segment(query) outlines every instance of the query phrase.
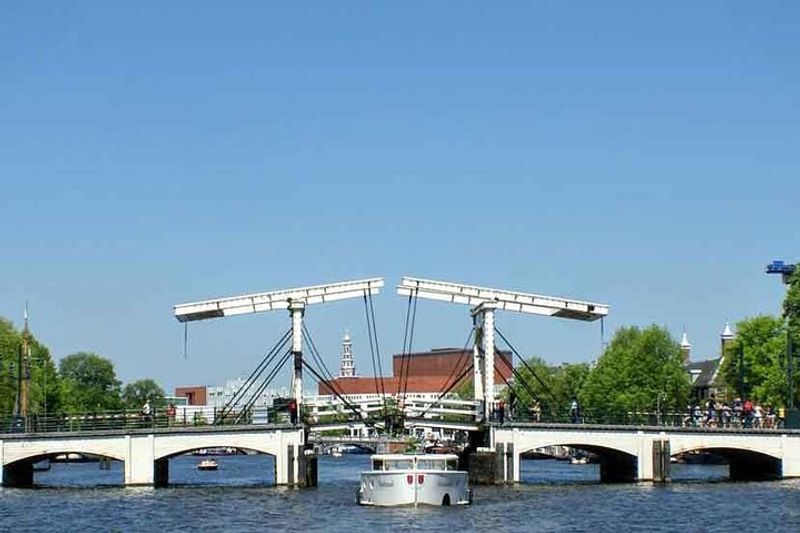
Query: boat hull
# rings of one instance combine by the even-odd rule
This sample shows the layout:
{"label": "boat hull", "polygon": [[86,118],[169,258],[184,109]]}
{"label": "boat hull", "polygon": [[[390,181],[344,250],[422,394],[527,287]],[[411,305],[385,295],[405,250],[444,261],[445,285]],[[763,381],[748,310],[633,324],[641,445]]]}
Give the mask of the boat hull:
{"label": "boat hull", "polygon": [[454,471],[399,470],[397,471],[372,471],[362,473],[357,499],[359,504],[375,506],[446,505],[465,505],[471,503],[471,495],[467,485],[467,472]]}

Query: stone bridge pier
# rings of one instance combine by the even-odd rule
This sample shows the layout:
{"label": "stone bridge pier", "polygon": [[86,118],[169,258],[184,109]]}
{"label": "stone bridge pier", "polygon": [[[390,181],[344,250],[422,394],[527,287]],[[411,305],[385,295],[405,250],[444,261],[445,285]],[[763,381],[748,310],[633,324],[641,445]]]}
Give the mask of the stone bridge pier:
{"label": "stone bridge pier", "polygon": [[280,427],[248,426],[250,427],[189,428],[128,432],[94,432],[82,434],[26,434],[0,435],[0,470],[3,486],[20,487],[32,487],[34,482],[33,463],[62,454],[77,453],[124,462],[124,484],[162,486],[169,485],[169,459],[198,449],[219,447],[243,449],[270,455],[274,458],[274,480],[277,485],[302,486],[314,486],[317,479],[316,456],[306,454],[305,429],[296,427]]}

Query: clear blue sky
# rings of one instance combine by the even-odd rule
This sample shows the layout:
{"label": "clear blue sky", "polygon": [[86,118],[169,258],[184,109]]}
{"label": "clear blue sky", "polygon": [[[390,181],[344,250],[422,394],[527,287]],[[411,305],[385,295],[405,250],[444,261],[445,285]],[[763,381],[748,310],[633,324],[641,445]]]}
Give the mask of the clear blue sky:
{"label": "clear blue sky", "polygon": [[[182,327],[170,316],[173,303],[368,276],[385,276],[390,288],[405,274],[595,300],[612,306],[607,328],[658,323],[679,335],[685,324],[698,357],[715,355],[723,322],[779,309],[783,286],[762,269],[773,257],[800,261],[800,34],[797,2],[552,2],[307,3],[300,7],[264,2],[135,2],[2,2],[0,19],[0,314],[20,323],[24,302],[29,300],[34,330],[58,358],[78,350],[92,350],[112,359],[124,381],[153,376],[165,385],[217,383],[248,371],[289,325],[283,313],[211,321],[190,327],[190,356],[182,359]],[[503,314],[498,323],[526,354],[540,354],[551,362],[592,360],[600,352],[599,325]],[[359,373],[371,373],[361,301],[309,308],[308,323],[330,365],[337,366],[340,332],[352,328]],[[415,347],[461,346],[471,323],[466,308],[421,301]],[[388,290],[376,301],[384,362],[401,347],[405,302]]]}

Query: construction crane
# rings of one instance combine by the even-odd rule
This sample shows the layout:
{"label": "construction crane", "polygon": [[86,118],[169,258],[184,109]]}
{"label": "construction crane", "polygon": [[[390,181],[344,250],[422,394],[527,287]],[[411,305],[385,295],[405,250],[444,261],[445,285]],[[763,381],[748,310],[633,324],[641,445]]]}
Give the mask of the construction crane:
{"label": "construction crane", "polygon": [[294,371],[292,383],[292,389],[298,413],[302,402],[302,380],[303,352],[302,339],[304,311],[306,306],[377,294],[385,282],[382,278],[364,279],[245,295],[175,305],[173,309],[176,319],[181,322],[185,322],[279,310],[288,310],[291,318],[292,342],[292,353],[294,361]]}
{"label": "construction crane", "polygon": [[494,332],[495,310],[501,310],[586,321],[592,321],[605,317],[609,311],[608,305],[556,297],[538,295],[513,291],[409,277],[403,277],[397,289],[397,294],[412,297],[420,297],[452,303],[472,306],[471,312],[476,330],[476,342],[473,351],[474,399],[483,402],[484,417],[487,421],[493,409],[494,397],[494,383],[495,343]]}
{"label": "construction crane", "polygon": [[789,279],[796,270],[798,265],[796,264],[788,264],[781,260],[773,260],[773,262],[767,265],[765,270],[767,274],[780,274],[782,278],[782,282],[785,284],[789,284]]}

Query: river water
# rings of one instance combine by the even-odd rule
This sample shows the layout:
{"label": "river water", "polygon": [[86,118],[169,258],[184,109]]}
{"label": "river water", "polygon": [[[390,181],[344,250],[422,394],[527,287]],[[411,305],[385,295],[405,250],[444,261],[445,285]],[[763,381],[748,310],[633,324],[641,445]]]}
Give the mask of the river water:
{"label": "river water", "polygon": [[111,470],[100,470],[97,463],[53,464],[51,471],[36,473],[37,489],[0,489],[0,531],[283,531],[483,531],[494,533],[509,531],[778,531],[800,531],[800,481],[733,483],[725,481],[727,466],[673,465],[673,483],[665,485],[639,484],[600,484],[596,465],[574,465],[550,460],[522,461],[523,485],[475,488],[474,504],[470,507],[377,509],[355,505],[355,493],[360,471],[368,468],[368,455],[346,455],[339,460],[326,456],[319,458],[319,488],[298,490],[272,486],[272,459],[266,456],[219,456],[220,470],[213,472],[196,471],[197,457],[185,456],[170,460],[170,488],[121,488],[122,464],[113,462]]}

